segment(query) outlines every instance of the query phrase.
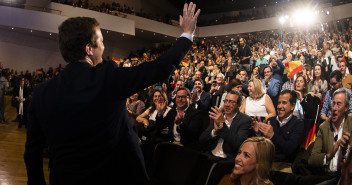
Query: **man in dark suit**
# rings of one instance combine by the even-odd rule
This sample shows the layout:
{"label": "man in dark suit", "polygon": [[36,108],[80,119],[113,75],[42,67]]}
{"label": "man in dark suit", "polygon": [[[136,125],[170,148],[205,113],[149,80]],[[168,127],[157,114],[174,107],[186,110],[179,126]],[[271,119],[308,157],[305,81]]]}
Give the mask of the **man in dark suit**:
{"label": "man in dark suit", "polygon": [[191,106],[197,109],[198,110],[205,111],[209,111],[210,107],[211,99],[212,97],[210,93],[206,92],[203,90],[204,86],[204,82],[200,79],[196,79],[194,82],[194,89],[191,100],[192,101]]}
{"label": "man in dark suit", "polygon": [[158,114],[156,118],[156,124],[159,129],[158,130],[168,127],[169,135],[168,140],[173,142],[177,144],[181,144],[187,147],[197,149],[199,142],[199,136],[201,135],[204,122],[201,112],[190,106],[190,101],[191,93],[186,87],[182,87],[177,90],[176,95],[176,103],[177,107],[170,110],[164,119],[163,116],[163,112],[159,111],[164,110],[162,106],[161,108],[157,105]]}
{"label": "man in dark suit", "polygon": [[19,124],[18,123],[18,128],[21,128],[23,124],[27,127],[27,107],[29,100],[29,95],[27,86],[25,84],[25,79],[26,78],[22,77],[20,79],[19,85],[14,88],[13,95],[16,99],[17,117]]}
{"label": "man in dark suit", "polygon": [[99,24],[94,18],[83,17],[71,18],[63,22],[59,28],[59,47],[65,61],[69,63],[60,75],[38,86],[35,91],[30,107],[26,146],[24,155],[27,171],[29,185],[41,185],[46,184],[44,179],[42,157],[43,146],[46,141],[49,145],[50,169],[50,184],[62,185],[101,184],[107,185],[118,184],[145,184],[148,180],[141,150],[138,144],[138,138],[134,132],[126,110],[126,98],[139,91],[168,77],[191,47],[192,34],[194,33],[197,18],[200,13],[199,9],[195,14],[195,4],[186,5],[183,11],[184,15],[180,17],[180,25],[184,32],[174,45],[162,56],[155,61],[142,64],[136,67],[128,68],[118,68],[115,62],[103,62],[102,57],[104,49],[103,39]]}
{"label": "man in dark suit", "polygon": [[280,171],[285,172],[292,173],[291,165],[293,161],[294,161],[299,150],[299,146],[302,144],[304,137],[303,135],[304,131],[304,125],[303,120],[299,119],[293,115],[293,111],[295,107],[296,103],[297,96],[295,92],[290,90],[285,90],[280,93],[278,101],[277,110],[277,117],[273,117],[269,118],[268,123],[263,123],[256,119],[253,120],[253,129],[257,135],[262,135],[270,140],[274,143],[275,147],[275,156],[273,166],[273,171]]}
{"label": "man in dark suit", "polygon": [[242,98],[241,100],[242,95],[236,91],[229,91],[224,101],[224,113],[217,107],[213,107],[210,113],[210,118],[213,118],[212,122],[206,130],[202,134],[200,138],[200,142],[207,148],[203,149],[208,151],[209,157],[210,159],[215,161],[224,160],[234,160],[237,154],[239,148],[243,141],[248,138],[250,130],[251,124],[251,118],[243,113],[239,112],[239,107],[241,106]]}

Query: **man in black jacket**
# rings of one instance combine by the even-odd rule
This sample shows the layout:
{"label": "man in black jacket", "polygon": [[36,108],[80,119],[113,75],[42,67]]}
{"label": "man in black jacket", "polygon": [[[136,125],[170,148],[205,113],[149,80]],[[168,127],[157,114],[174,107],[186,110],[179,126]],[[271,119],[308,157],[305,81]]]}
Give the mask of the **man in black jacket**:
{"label": "man in black jacket", "polygon": [[234,161],[237,154],[239,148],[243,141],[248,138],[250,132],[251,122],[251,118],[243,113],[239,112],[239,107],[241,106],[242,96],[239,92],[235,91],[229,91],[224,101],[224,105],[223,112],[217,107],[213,107],[209,117],[213,119],[209,126],[202,134],[200,137],[200,141],[208,152],[209,158],[214,161],[227,160]]}
{"label": "man in black jacket", "polygon": [[127,113],[125,103],[127,97],[151,85],[168,77],[191,47],[192,35],[195,31],[196,21],[200,11],[195,12],[196,5],[190,2],[190,5],[185,4],[183,14],[180,18],[180,25],[184,32],[174,45],[162,56],[155,61],[142,64],[136,67],[128,68],[118,68],[115,62],[103,62],[102,58],[104,47],[102,34],[97,21],[93,18],[81,17],[69,19],[63,22],[59,28],[59,45],[61,53],[65,61],[69,63],[60,75],[38,86],[35,91],[29,110],[29,117],[26,146],[24,157],[27,169],[28,185],[41,185],[46,184],[44,179],[42,159],[43,144],[47,142],[49,146],[50,166],[50,184],[60,185],[99,184],[109,185],[114,184],[144,184],[148,181],[142,154],[138,142],[138,138],[134,132]]}

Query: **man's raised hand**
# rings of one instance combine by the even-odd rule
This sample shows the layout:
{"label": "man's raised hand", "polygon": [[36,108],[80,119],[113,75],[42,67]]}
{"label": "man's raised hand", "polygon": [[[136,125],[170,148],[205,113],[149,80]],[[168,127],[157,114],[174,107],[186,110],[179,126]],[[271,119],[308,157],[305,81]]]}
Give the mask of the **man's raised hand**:
{"label": "man's raised hand", "polygon": [[196,13],[194,13],[196,9],[196,3],[195,5],[192,1],[188,6],[187,2],[184,6],[183,12],[183,16],[180,15],[179,23],[184,33],[188,33],[192,35],[194,34],[196,27],[197,19],[200,13],[200,9],[198,9]]}

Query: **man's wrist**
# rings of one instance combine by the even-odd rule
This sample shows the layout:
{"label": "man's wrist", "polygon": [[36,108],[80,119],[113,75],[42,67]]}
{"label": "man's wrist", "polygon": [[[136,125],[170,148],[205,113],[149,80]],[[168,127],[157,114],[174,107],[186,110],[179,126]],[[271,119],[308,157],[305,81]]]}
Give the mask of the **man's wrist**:
{"label": "man's wrist", "polygon": [[188,39],[192,42],[193,42],[193,35],[190,33],[185,32],[183,33],[182,33],[180,37],[184,37]]}

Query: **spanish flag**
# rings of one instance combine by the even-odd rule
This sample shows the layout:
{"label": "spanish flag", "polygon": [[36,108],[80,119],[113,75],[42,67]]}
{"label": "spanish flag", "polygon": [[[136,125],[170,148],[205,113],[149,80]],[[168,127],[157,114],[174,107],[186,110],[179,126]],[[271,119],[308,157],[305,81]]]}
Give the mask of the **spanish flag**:
{"label": "spanish flag", "polygon": [[182,60],[182,62],[181,62],[183,66],[187,67],[188,65],[188,61],[186,60]]}
{"label": "spanish flag", "polygon": [[220,57],[218,56],[216,60],[216,63],[220,63]]}
{"label": "spanish flag", "polygon": [[193,49],[197,49],[197,46],[193,46]]}
{"label": "spanish flag", "polygon": [[133,58],[130,59],[134,61],[138,60],[138,58],[136,57]]}
{"label": "spanish flag", "polygon": [[285,63],[285,67],[290,78],[293,78],[293,76],[303,70],[303,66],[301,62],[299,61],[293,61]]}
{"label": "spanish flag", "polygon": [[149,55],[145,53],[143,53],[143,58],[145,59],[149,59]]}
{"label": "spanish flag", "polygon": [[313,126],[309,132],[307,136],[305,142],[304,140],[304,145],[305,149],[307,149],[311,143],[312,144],[314,141],[315,143],[316,135],[316,125],[319,112],[319,106],[320,108],[319,104],[317,109],[315,121]]}
{"label": "spanish flag", "polygon": [[174,73],[176,76],[178,74],[178,70],[175,70]]}
{"label": "spanish flag", "polygon": [[111,59],[114,61],[119,65],[121,61],[119,60],[121,59],[113,58]]}

